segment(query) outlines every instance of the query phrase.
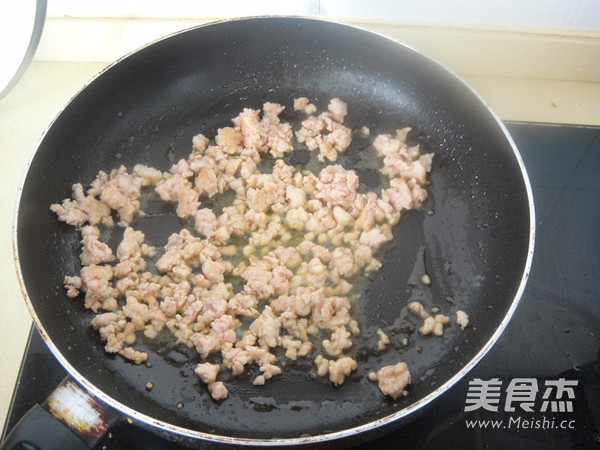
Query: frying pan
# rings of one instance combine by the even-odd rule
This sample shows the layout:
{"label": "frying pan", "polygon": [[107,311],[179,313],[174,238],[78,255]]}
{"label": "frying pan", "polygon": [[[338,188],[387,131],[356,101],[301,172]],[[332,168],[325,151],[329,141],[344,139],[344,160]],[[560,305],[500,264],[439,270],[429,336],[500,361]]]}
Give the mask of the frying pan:
{"label": "frying pan", "polygon": [[[361,29],[317,19],[260,17],[225,21],[189,29],[153,43],[112,64],[81,90],[46,130],[29,165],[18,199],[14,239],[17,268],[27,303],[42,337],[73,378],[94,396],[144,426],[185,439],[245,445],[275,445],[345,443],[359,435],[368,437],[400,425],[451,387],[481,359],[504,330],[517,305],[527,279],[533,251],[534,227],[533,197],[522,160],[506,129],[485,103],[469,86],[430,58],[393,40]],[[347,101],[349,113],[344,124],[352,128],[369,127],[373,136],[407,126],[414,128],[408,139],[435,153],[428,201],[421,210],[406,213],[395,230],[395,243],[384,256],[382,269],[371,277],[354,309],[364,337],[351,349],[360,366],[340,388],[314,376],[312,361],[302,359],[285,367],[281,376],[260,387],[251,386],[251,374],[225,380],[231,395],[223,402],[214,402],[192,371],[200,358],[184,346],[177,346],[164,335],[150,341],[140,336],[136,348],[149,352],[152,366],[136,365],[105,353],[102,343],[90,324],[93,314],[83,309],[83,301],[67,298],[61,284],[64,276],[79,273],[79,235],[49,212],[49,205],[69,196],[73,182],[89,185],[98,171],[144,163],[164,170],[190,153],[192,136],[200,132],[212,137],[245,107],[259,108],[266,100],[287,106],[282,119],[292,121],[292,98],[306,96],[323,111],[333,96]],[[468,312],[472,323],[463,331],[454,322],[441,337],[420,337],[415,330],[421,321],[407,313],[406,302],[416,299],[453,317],[458,308]],[[382,395],[376,384],[367,379],[368,371],[406,360],[413,377],[408,396],[393,400]],[[181,230],[181,224],[165,205],[147,204],[147,217],[135,223],[151,244],[163,245],[168,234]],[[360,162],[368,142],[357,138],[339,163],[355,170],[365,183],[376,184],[378,175]],[[373,352],[377,327],[388,332],[393,342],[385,352]],[[123,232],[117,227],[108,239],[112,246]],[[418,280],[426,272],[432,284],[424,287]],[[148,380],[155,385],[151,392],[144,389]],[[407,347],[399,343],[404,336],[410,337]]]}

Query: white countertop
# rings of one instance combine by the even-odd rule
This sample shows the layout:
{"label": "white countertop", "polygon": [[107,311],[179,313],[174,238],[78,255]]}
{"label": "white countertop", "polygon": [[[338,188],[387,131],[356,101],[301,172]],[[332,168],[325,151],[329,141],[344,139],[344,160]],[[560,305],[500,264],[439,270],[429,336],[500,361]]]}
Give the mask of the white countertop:
{"label": "white countertop", "polygon": [[12,227],[14,208],[18,189],[28,161],[37,144],[38,139],[54,117],[85,82],[104,67],[106,63],[86,63],[76,64],[42,63],[33,62],[20,82],[7,96],[0,101],[0,149],[2,162],[0,164],[0,201],[4,206],[0,214],[0,295],[0,339],[3,344],[0,348],[0,424],[4,423],[32,321],[22,295],[17,278],[13,259],[12,236]]}
{"label": "white countertop", "polygon": [[[12,244],[12,224],[15,200],[24,170],[40,135],[66,103],[88,80],[106,66],[108,62],[67,62],[34,60],[20,82],[0,103],[0,147],[2,162],[0,166],[0,199],[5,206],[0,214],[0,287],[3,293],[0,299],[0,382],[0,424],[4,423],[31,324],[31,320],[21,294],[14,267]],[[554,79],[541,76],[531,77],[521,77],[461,71],[461,65],[454,68],[475,87],[503,119],[539,122],[569,123],[600,125],[600,83],[594,79],[590,81]],[[426,39],[418,40],[425,48],[428,44]],[[430,49],[437,49],[431,43]]]}

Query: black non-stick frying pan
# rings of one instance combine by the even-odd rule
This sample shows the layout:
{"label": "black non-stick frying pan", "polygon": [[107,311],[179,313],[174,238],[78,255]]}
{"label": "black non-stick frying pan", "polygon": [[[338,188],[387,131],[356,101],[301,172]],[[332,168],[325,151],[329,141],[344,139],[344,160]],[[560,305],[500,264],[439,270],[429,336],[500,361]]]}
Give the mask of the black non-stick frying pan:
{"label": "black non-stick frying pan", "polygon": [[[94,395],[127,416],[154,429],[188,437],[237,444],[313,444],[375,432],[400,424],[452,386],[485,355],[507,324],[522,293],[531,262],[534,235],[533,202],[523,163],[505,128],[480,97],[460,79],[421,53],[375,33],[322,20],[270,17],[219,22],[180,32],[150,45],[113,64],[94,79],[65,107],[45,133],[24,177],[15,223],[15,244],[18,269],[27,302],[43,338],[72,376]],[[292,99],[305,95],[322,110],[333,96],[347,101],[349,114],[344,123],[350,127],[369,126],[373,135],[407,126],[414,128],[408,138],[435,153],[428,203],[420,210],[407,213],[396,228],[394,245],[384,256],[382,269],[373,275],[355,312],[365,338],[352,349],[360,367],[340,388],[312,375],[314,369],[309,359],[286,365],[282,375],[261,387],[252,386],[250,374],[226,380],[231,395],[224,401],[215,403],[192,371],[200,358],[192,351],[160,337],[152,341],[139,337],[137,347],[149,353],[152,366],[135,365],[105,353],[102,342],[89,324],[93,314],[85,310],[81,300],[67,298],[61,284],[65,275],[79,272],[79,234],[52,215],[48,206],[69,196],[73,182],[89,185],[98,171],[143,163],[165,170],[190,152],[192,136],[200,132],[212,137],[245,107],[259,108],[266,100],[287,106],[282,118],[292,120]],[[415,330],[419,320],[407,313],[406,303],[414,298],[451,316],[460,308],[468,313],[472,323],[464,330],[453,323],[442,337],[420,337]],[[368,371],[403,360],[407,362],[413,377],[408,396],[395,400],[387,399],[367,377]],[[169,234],[180,230],[182,224],[160,206],[146,205],[151,214],[135,223],[153,244],[162,245]],[[358,163],[367,142],[357,138],[339,162],[371,184],[378,176]],[[393,342],[384,353],[372,352],[378,327],[387,331]],[[417,282],[424,271],[432,278],[429,288]],[[411,334],[408,347],[399,344],[405,333]],[[150,392],[144,387],[149,380],[155,386]]]}

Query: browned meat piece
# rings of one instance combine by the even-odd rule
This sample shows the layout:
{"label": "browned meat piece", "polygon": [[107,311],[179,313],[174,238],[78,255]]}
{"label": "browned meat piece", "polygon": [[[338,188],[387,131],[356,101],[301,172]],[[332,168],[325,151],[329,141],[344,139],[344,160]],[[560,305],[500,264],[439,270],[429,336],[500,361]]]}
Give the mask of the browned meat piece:
{"label": "browned meat piece", "polygon": [[369,373],[369,379],[372,381],[377,381],[380,389],[384,395],[388,395],[394,399],[399,397],[408,395],[408,391],[405,390],[406,386],[411,382],[411,376],[406,363],[404,362],[400,362],[397,364],[383,367],[379,371]]}

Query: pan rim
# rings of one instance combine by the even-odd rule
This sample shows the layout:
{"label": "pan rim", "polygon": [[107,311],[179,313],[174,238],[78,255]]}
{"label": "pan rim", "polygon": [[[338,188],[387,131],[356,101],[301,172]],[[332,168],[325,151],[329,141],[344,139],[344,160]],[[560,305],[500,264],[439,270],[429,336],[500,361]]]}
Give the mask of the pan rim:
{"label": "pan rim", "polygon": [[[128,53],[110,64],[84,84],[56,115],[40,136],[25,168],[18,190],[14,211],[12,241],[14,258],[18,280],[25,302],[37,328],[49,349],[71,376],[98,399],[130,418],[156,428],[185,437],[220,443],[247,446],[283,446],[317,444],[341,439],[374,430],[405,418],[433,401],[455,385],[460,380],[485,356],[501,335],[510,321],[522,297],[532,265],[536,232],[534,200],[530,181],[522,158],[517,147],[503,122],[481,95],[459,75],[435,59],[399,40],[384,34],[365,29],[357,25],[344,23],[326,18],[298,16],[273,16],[265,15],[234,18],[206,23],[177,31],[152,41]],[[24,186],[31,165],[42,142],[53,125],[79,94],[104,73],[133,55],[161,41],[201,28],[227,23],[263,19],[296,19],[310,21],[318,21],[351,28],[383,38],[416,53],[444,71],[460,82],[482,103],[501,130],[510,145],[519,167],[524,184],[529,208],[529,240],[527,254],[522,276],[516,294],[499,326],[481,349],[457,373],[436,389],[407,407],[374,421],[354,427],[334,432],[310,436],[289,438],[241,438],[208,433],[173,425],[137,411],[106,394],[78,372],[63,355],[50,338],[38,316],[26,288],[20,262],[17,230],[20,204]]]}

